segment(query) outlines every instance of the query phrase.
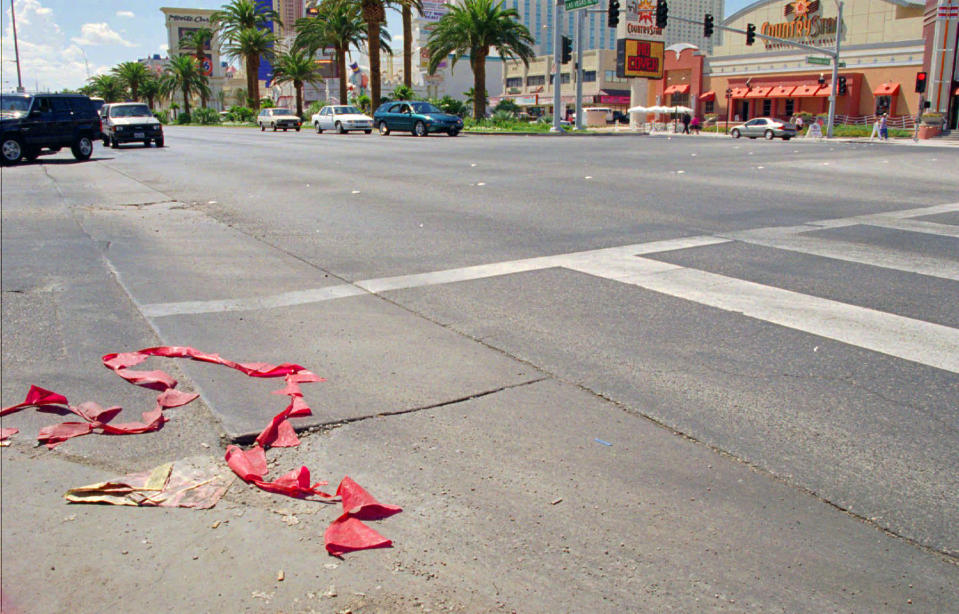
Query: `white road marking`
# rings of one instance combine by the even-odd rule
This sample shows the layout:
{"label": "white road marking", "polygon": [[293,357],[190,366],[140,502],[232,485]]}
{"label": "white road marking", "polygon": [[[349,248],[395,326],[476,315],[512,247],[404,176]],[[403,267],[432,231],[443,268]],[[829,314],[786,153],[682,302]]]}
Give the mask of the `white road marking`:
{"label": "white road marking", "polygon": [[949,327],[733,278],[638,257],[620,257],[601,263],[567,263],[568,267],[581,272],[638,286],[646,289],[743,315],[933,367],[959,373],[959,330]]}
{"label": "white road marking", "polygon": [[810,231],[867,224],[952,237],[956,236],[954,227],[910,218],[959,211],[959,203],[932,207],[814,222],[797,226],[754,229],[720,236],[695,236],[416,274],[366,280],[261,297],[151,304],[140,307],[147,318],[216,312],[265,309],[326,301],[365,294],[474,280],[549,268],[562,267],[631,285],[761,320],[959,374],[959,329],[675,265],[648,259],[642,255],[726,243],[735,240],[936,277],[959,280],[959,266],[947,260],[869,246],[801,236]]}

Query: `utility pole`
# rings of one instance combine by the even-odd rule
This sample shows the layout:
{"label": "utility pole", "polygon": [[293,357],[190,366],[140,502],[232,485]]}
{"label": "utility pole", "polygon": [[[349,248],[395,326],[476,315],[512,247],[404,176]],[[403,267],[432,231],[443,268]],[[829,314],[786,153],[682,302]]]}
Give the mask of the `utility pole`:
{"label": "utility pole", "polygon": [[553,124],[550,131],[559,133],[564,132],[560,123],[561,119],[560,109],[561,99],[561,40],[560,25],[561,23],[560,14],[564,6],[563,0],[556,0],[553,18],[553,116]]}
{"label": "utility pole", "polygon": [[13,33],[13,37],[15,49],[15,55],[17,70],[17,75],[18,81],[17,92],[22,93],[25,91],[22,85],[21,71],[16,24],[14,8],[14,0],[11,0],[11,20]]}
{"label": "utility pole", "polygon": [[582,106],[583,88],[582,84],[583,80],[583,51],[584,43],[583,39],[584,17],[584,11],[576,11],[576,65],[577,69],[576,74],[576,99],[575,106],[576,110],[575,121],[575,130],[581,130],[584,128],[583,123],[583,110]]}
{"label": "utility pole", "polygon": [[840,47],[843,25],[842,19],[844,2],[841,0],[835,0],[838,12],[836,34],[835,51],[833,57],[831,91],[830,91],[827,130],[827,138],[832,138],[834,131],[834,124],[836,101],[838,93],[838,74]]}

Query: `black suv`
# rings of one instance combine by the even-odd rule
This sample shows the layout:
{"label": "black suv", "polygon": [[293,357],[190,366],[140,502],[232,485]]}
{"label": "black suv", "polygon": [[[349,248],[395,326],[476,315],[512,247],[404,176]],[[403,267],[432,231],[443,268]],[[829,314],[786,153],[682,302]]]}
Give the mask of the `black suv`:
{"label": "black suv", "polygon": [[101,121],[93,103],[87,96],[76,94],[3,94],[0,98],[0,161],[4,166],[15,164],[24,158],[29,161],[35,160],[42,153],[54,153],[68,145],[77,160],[88,160],[92,154],[94,141],[101,136]]}

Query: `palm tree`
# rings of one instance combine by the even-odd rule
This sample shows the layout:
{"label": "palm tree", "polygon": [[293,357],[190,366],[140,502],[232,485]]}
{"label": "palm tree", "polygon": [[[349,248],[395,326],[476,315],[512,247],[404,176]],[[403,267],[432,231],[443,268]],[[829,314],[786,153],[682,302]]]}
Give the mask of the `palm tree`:
{"label": "palm tree", "polygon": [[303,110],[302,105],[302,90],[304,84],[314,84],[323,80],[319,73],[319,67],[306,50],[294,49],[280,53],[277,57],[274,66],[274,78],[277,83],[293,83],[296,97],[296,114],[302,117]]}
{"label": "palm tree", "polygon": [[172,95],[176,91],[182,92],[184,102],[184,113],[190,115],[190,96],[194,93],[209,95],[209,89],[206,76],[202,74],[202,70],[196,58],[190,55],[178,55],[170,60],[165,72],[162,82],[163,91]]}
{"label": "palm tree", "polygon": [[[179,42],[179,47],[181,52],[186,51],[192,51],[200,64],[202,72],[203,63],[206,58],[205,49],[211,43],[213,38],[213,32],[210,28],[202,27],[191,32]],[[206,97],[201,93],[201,107],[207,107]]]}
{"label": "palm tree", "polygon": [[381,26],[385,21],[385,0],[359,0],[363,19],[367,25],[367,33],[368,53],[370,65],[370,79],[371,105],[374,110],[379,107],[381,94],[380,54]]}
{"label": "palm tree", "polygon": [[89,78],[91,90],[106,102],[116,102],[124,99],[126,94],[126,89],[123,83],[118,77],[108,74],[101,74]]}
{"label": "palm tree", "polygon": [[422,15],[422,5],[421,0],[399,0],[401,5],[401,12],[403,32],[403,63],[404,85],[407,87],[412,87],[412,14],[414,9]]}
{"label": "palm tree", "polygon": [[469,56],[474,77],[473,98],[475,119],[485,117],[486,63],[491,47],[495,47],[503,60],[518,58],[527,66],[534,55],[534,40],[525,26],[519,22],[518,12],[514,9],[504,9],[502,0],[463,0],[462,4],[451,5],[448,13],[442,17],[428,39],[427,46],[430,56],[428,71],[433,74],[441,61],[453,53],[451,65],[464,56]]}
{"label": "palm tree", "polygon": [[258,74],[261,56],[271,57],[275,38],[274,34],[265,28],[268,22],[273,21],[277,26],[282,26],[278,13],[272,10],[259,8],[253,0],[233,0],[228,4],[224,5],[211,16],[211,22],[219,35],[219,39],[225,43],[224,49],[230,58],[244,58],[247,80],[247,90],[254,108],[258,110],[260,97],[259,92]]}
{"label": "palm tree", "polygon": [[[339,99],[341,104],[345,104],[347,99],[346,57],[351,47],[360,50],[361,46],[367,39],[367,27],[361,16],[360,7],[354,0],[325,0],[317,6],[319,11],[316,17],[309,17],[298,20],[296,24],[297,30],[294,48],[306,50],[312,58],[318,49],[333,47],[339,80]],[[386,43],[381,39],[381,47]]]}
{"label": "palm tree", "polygon": [[120,80],[125,87],[129,89],[131,97],[134,101],[139,101],[139,90],[143,82],[148,79],[150,75],[149,71],[144,64],[134,61],[126,61],[118,65],[112,69],[111,73]]}
{"label": "palm tree", "polygon": [[154,107],[156,98],[162,93],[160,79],[152,72],[148,74],[148,78],[141,83],[139,87],[139,92],[147,101],[148,106],[152,110]]}

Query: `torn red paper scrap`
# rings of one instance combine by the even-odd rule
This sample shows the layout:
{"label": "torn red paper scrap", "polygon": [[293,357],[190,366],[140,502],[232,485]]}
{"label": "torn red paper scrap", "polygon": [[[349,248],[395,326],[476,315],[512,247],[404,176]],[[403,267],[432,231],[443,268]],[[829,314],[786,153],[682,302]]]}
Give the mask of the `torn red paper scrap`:
{"label": "torn red paper scrap", "polygon": [[403,511],[399,506],[384,504],[379,502],[368,492],[348,476],[344,476],[335,494],[341,497],[343,510],[354,517],[369,520],[381,519]]}
{"label": "torn red paper scrap", "polygon": [[20,403],[1,409],[0,410],[0,416],[15,412],[23,408],[31,406],[41,407],[47,405],[68,405],[68,401],[64,396],[31,384],[31,386],[24,401]]}
{"label": "torn red paper scrap", "polygon": [[282,411],[271,419],[271,421],[263,431],[256,437],[256,443],[262,446],[285,447],[294,447],[299,445],[299,441],[292,426],[286,419],[291,416],[306,416],[311,415],[310,408],[303,403],[298,406],[296,402],[297,397],[293,397],[291,403]]}
{"label": "torn red paper scrap", "polygon": [[163,409],[178,407],[185,405],[196,399],[199,395],[195,393],[190,393],[184,392],[174,389],[169,389],[162,392],[157,398],[158,403]]}
{"label": "torn red paper scrap", "polygon": [[353,517],[349,513],[344,513],[327,528],[324,536],[326,549],[331,555],[339,556],[352,551],[375,548],[388,547],[392,546],[392,541],[384,537],[358,519]]}
{"label": "torn red paper scrap", "polygon": [[226,450],[225,459],[232,470],[243,480],[249,482],[256,480],[262,480],[267,471],[267,467],[265,455],[263,448],[256,446],[246,451],[234,445],[229,445]]}
{"label": "torn red paper scrap", "polygon": [[10,442],[8,441],[9,437],[19,432],[19,429],[11,427],[5,428],[0,428],[0,446],[7,446]]}
{"label": "torn red paper scrap", "polygon": [[64,495],[70,503],[103,503],[117,505],[175,507],[206,509],[213,507],[227,490],[234,479],[229,470],[213,457],[202,456],[188,458],[165,464],[148,471],[131,474],[112,480],[72,489]]}
{"label": "torn red paper scrap", "polygon": [[290,472],[272,482],[267,482],[259,480],[253,482],[261,489],[277,494],[281,494],[296,498],[319,497],[325,499],[332,500],[334,496],[321,491],[318,487],[327,485],[327,482],[310,483],[310,473],[307,467],[302,466],[298,469]]}

